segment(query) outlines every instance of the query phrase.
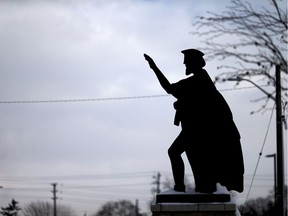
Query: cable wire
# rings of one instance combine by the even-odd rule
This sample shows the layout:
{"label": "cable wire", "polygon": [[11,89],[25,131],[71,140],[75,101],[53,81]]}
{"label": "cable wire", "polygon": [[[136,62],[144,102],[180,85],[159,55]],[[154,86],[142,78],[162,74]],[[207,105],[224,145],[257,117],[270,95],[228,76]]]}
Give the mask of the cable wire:
{"label": "cable wire", "polygon": [[51,100],[30,100],[4,101],[0,101],[0,104],[7,104],[26,103],[60,103],[79,102],[87,102],[102,101],[121,100],[138,99],[151,98],[156,97],[160,97],[169,96],[168,94],[166,95],[153,95],[141,96],[137,96],[115,97],[101,98],[83,99],[69,99]]}
{"label": "cable wire", "polygon": [[268,124],[267,128],[263,142],[258,158],[255,169],[253,175],[251,183],[249,187],[249,188],[246,198],[245,203],[245,205],[248,200],[252,187],[256,174],[258,167],[263,151],[264,147],[266,143],[267,135],[268,137],[268,131],[269,133],[272,118],[276,104],[274,103],[273,109],[272,109],[270,118]]}
{"label": "cable wire", "polygon": [[[171,96],[168,94],[162,94],[158,95],[154,95],[134,96],[114,97],[99,98],[77,99],[62,99],[56,100],[58,99],[46,100],[4,100],[0,101],[0,104],[25,104],[44,103],[62,103],[89,102],[103,101],[122,100],[141,99],[149,98],[164,97]],[[222,91],[228,91],[243,90],[248,89],[255,88],[253,85],[252,87],[248,87],[234,88],[224,89],[218,91],[224,92]],[[264,85],[261,87],[266,87],[270,85]]]}

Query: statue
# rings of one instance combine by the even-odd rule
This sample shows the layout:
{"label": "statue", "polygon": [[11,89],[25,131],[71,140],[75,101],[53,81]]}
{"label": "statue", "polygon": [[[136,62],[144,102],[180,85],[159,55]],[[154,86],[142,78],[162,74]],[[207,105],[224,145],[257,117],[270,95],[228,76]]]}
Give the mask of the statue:
{"label": "statue", "polygon": [[195,192],[212,193],[216,191],[216,182],[224,186],[229,190],[234,190],[239,192],[243,192],[243,183],[244,167],[242,151],[240,140],[240,135],[236,126],[230,109],[227,103],[215,86],[208,74],[203,68],[206,64],[201,51],[194,49],[188,49],[181,52],[184,54],[184,64],[186,67],[186,75],[190,77],[171,84],[157,66],[151,57],[146,54],[144,56],[163,88],[169,94],[171,94],[178,100],[173,104],[176,111],[174,124],[178,126],[181,124],[182,129],[179,135],[172,144],[168,150],[168,154],[171,162],[173,176],[175,182],[174,191],[185,192],[184,177],[184,165],[181,154],[185,152],[193,172],[195,183]]}

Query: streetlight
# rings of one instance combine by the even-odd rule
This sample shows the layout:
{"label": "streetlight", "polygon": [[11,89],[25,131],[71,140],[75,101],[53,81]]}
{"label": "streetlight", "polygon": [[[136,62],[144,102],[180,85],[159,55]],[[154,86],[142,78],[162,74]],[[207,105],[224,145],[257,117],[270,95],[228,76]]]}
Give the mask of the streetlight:
{"label": "streetlight", "polygon": [[284,190],[284,155],[283,150],[284,152],[283,143],[283,124],[282,126],[283,120],[282,112],[281,95],[281,76],[280,65],[276,65],[275,77],[276,91],[276,95],[275,97],[263,89],[258,85],[252,81],[238,76],[235,78],[229,78],[226,80],[231,81],[247,81],[249,82],[259,89],[269,97],[275,101],[276,109],[276,139],[277,147],[276,145],[277,153],[277,164],[276,162],[277,170],[277,186],[276,199],[277,207],[276,205],[277,212],[279,216],[283,216],[285,215],[285,211]]}
{"label": "streetlight", "polygon": [[277,176],[276,169],[277,171],[276,161],[276,153],[272,154],[270,154],[266,155],[266,158],[269,158],[273,157],[274,161],[274,206],[278,206],[276,204],[277,200],[276,196],[277,190]]}
{"label": "streetlight", "polygon": [[235,81],[239,82],[242,81],[246,81],[251,83],[260,90],[264,93],[270,98],[275,101],[276,101],[276,99],[273,95],[266,91],[258,85],[252,81],[248,79],[246,79],[238,76],[234,78],[229,78],[226,80],[231,81]]}

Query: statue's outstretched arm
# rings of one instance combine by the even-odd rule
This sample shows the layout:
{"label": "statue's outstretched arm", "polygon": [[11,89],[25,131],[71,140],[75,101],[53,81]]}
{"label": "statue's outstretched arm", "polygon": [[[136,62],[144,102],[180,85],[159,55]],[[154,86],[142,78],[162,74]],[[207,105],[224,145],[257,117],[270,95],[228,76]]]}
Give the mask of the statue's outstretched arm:
{"label": "statue's outstretched arm", "polygon": [[150,67],[154,72],[160,83],[160,84],[167,93],[170,94],[171,92],[171,85],[170,83],[164,75],[156,65],[152,58],[146,54],[144,54],[145,59],[148,61]]}

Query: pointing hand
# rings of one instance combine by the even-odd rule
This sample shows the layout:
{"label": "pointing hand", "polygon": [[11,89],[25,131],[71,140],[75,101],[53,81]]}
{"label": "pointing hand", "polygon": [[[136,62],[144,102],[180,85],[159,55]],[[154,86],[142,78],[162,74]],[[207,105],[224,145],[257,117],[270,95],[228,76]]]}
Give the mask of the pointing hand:
{"label": "pointing hand", "polygon": [[146,54],[144,54],[144,58],[147,60],[149,64],[151,69],[157,68],[156,67],[156,65],[152,58]]}

